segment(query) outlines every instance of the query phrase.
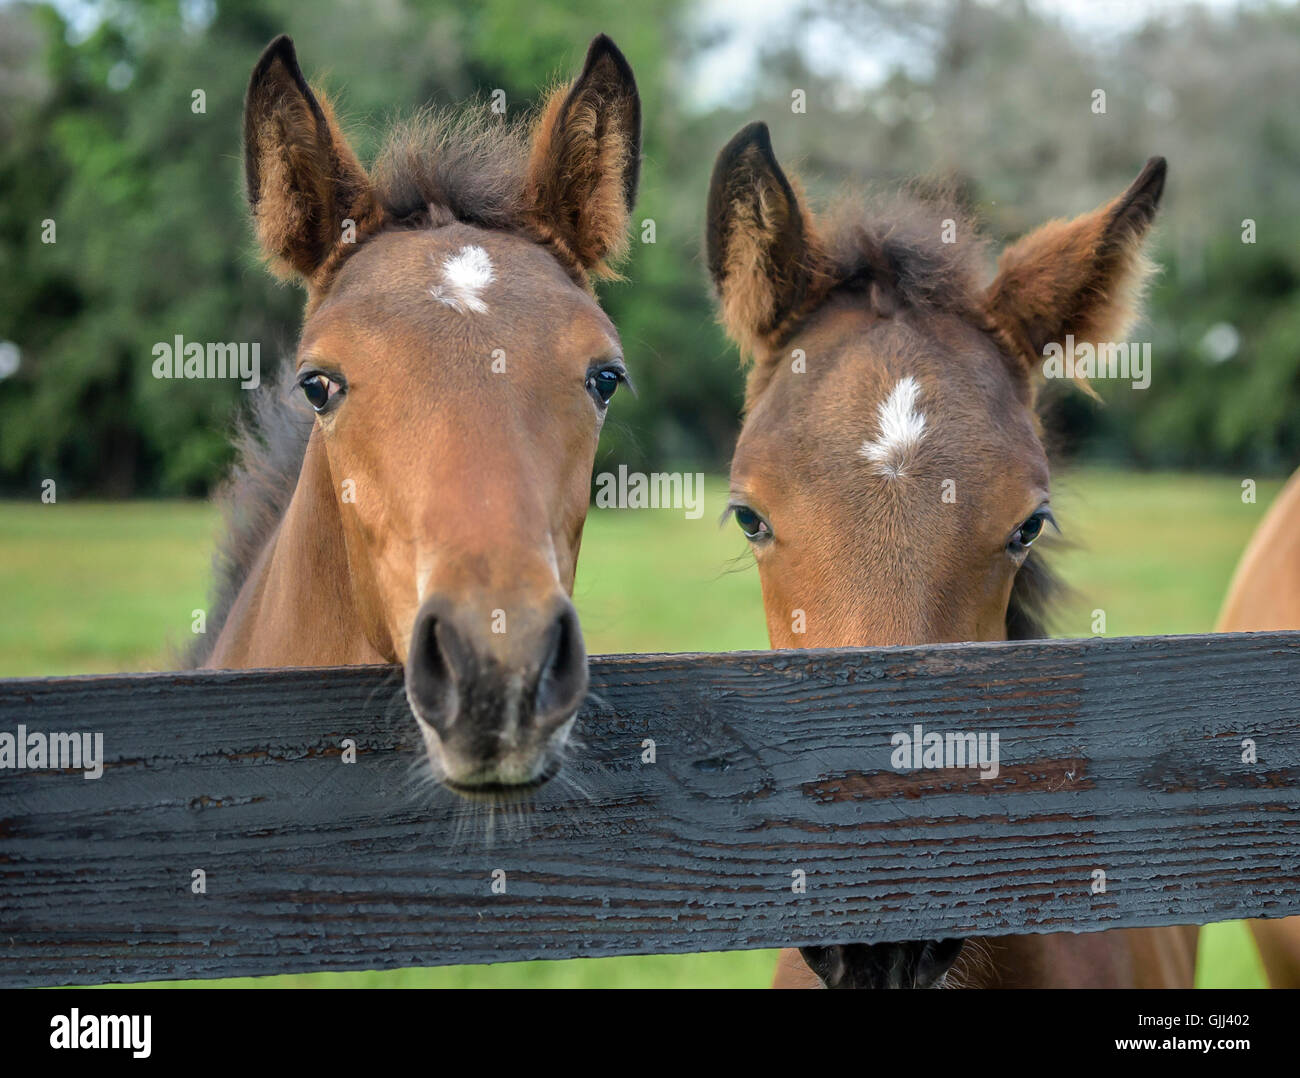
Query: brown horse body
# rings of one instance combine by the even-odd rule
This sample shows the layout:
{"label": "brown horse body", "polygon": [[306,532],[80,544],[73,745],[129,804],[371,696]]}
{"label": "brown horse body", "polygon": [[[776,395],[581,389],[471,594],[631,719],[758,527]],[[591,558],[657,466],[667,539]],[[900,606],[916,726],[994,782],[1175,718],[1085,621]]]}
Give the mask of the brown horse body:
{"label": "brown horse body", "polygon": [[[1133,319],[1148,266],[1140,250],[1163,189],[1165,162],[1154,158],[1127,192],[1089,215],[1045,225],[1003,252],[994,282],[982,284],[981,248],[971,224],[944,199],[902,198],[874,213],[849,205],[830,223],[814,218],[779,167],[765,127],[752,124],[718,158],[709,198],[708,256],[724,326],[753,362],[748,378],[745,420],[731,469],[731,505],[758,562],[770,637],[774,647],[878,646],[1043,636],[1042,607],[1050,579],[1033,544],[1050,518],[1050,476],[1033,403],[1045,349],[1070,342],[1120,341]],[[1193,984],[1198,929],[1181,927],[972,940],[934,941],[784,951],[777,986],[1172,986]]]}
{"label": "brown horse body", "polygon": [[571,593],[588,500],[595,449],[610,397],[625,376],[617,333],[595,299],[590,283],[622,249],[639,170],[640,105],[631,71],[612,41],[598,37],[574,85],[554,94],[533,126],[507,122],[482,108],[456,117],[428,114],[392,135],[372,174],[361,167],[324,102],[305,83],[289,39],[273,41],[254,69],[244,110],[247,190],[263,250],[278,270],[307,285],[307,311],[289,387],[267,394],[225,503],[232,525],[223,553],[211,651],[196,658],[214,667],[299,666],[384,662],[404,665],[406,695],[437,777],[457,790],[482,794],[536,785],[553,775],[573,718],[587,690],[586,656]]}
{"label": "brown horse body", "polygon": [[[1240,632],[1300,630],[1300,471],[1290,478],[1252,538],[1236,570],[1217,625],[1217,632]],[[1270,983],[1275,987],[1300,988],[1300,916],[1273,920],[1250,921]]]}

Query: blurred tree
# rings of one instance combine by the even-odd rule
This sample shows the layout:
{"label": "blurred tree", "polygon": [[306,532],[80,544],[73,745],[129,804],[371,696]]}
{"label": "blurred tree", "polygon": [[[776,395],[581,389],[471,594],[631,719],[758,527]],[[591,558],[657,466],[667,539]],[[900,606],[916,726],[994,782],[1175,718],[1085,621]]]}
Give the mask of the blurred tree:
{"label": "blurred tree", "polygon": [[[501,87],[511,110],[532,108],[549,85],[577,70],[591,35],[607,28],[634,63],[648,117],[663,116],[663,58],[670,54],[674,3],[638,14],[611,0],[593,0],[577,15],[568,4],[507,0],[475,5],[426,2],[374,6],[327,0],[306,11],[284,0],[170,4],[161,0],[118,0],[81,13],[89,26],[69,25],[55,5],[0,8],[8,65],[0,89],[5,140],[0,152],[0,262],[5,303],[0,311],[0,340],[18,346],[19,369],[0,381],[0,488],[30,492],[47,476],[59,479],[63,489],[108,494],[205,492],[228,465],[228,429],[241,394],[235,385],[153,379],[152,344],[181,335],[189,341],[261,341],[264,372],[293,347],[302,296],[265,275],[251,241],[241,186],[240,123],[245,80],[261,48],[279,31],[293,33],[310,77],[330,89],[363,156],[373,153],[389,118],[430,101],[454,105]],[[712,453],[735,415],[731,385],[712,406],[712,428],[701,438],[687,399],[680,419],[644,435],[672,381],[654,351],[671,356],[712,319],[693,261],[696,229],[688,214],[657,221],[654,245],[640,243],[641,221],[655,218],[668,190],[649,167],[627,282],[607,288],[610,310],[627,331],[629,359],[643,393],[611,427],[606,450],[639,462],[666,444],[688,457]],[[644,146],[649,163],[662,160],[664,126],[649,123]],[[663,309],[676,312],[677,349],[657,333]],[[49,219],[56,225],[53,244],[42,226]]]}

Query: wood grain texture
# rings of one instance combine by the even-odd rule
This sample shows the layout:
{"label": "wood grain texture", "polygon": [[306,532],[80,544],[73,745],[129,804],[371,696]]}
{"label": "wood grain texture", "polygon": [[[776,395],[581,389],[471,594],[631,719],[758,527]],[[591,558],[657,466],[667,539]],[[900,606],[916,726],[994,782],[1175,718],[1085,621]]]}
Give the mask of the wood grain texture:
{"label": "wood grain texture", "polygon": [[[591,696],[565,770],[522,810],[471,805],[427,783],[396,669],[368,668],[114,676],[0,682],[0,730],[103,731],[106,767],[99,781],[68,772],[0,770],[0,982],[17,986],[770,947],[795,944],[1078,930],[1300,913],[1300,632],[847,650],[594,658]],[[973,770],[895,771],[890,736],[917,723],[932,732],[998,732],[1001,774],[985,781]],[[207,894],[191,893],[191,870],[205,871]],[[357,762],[342,763],[342,739],[356,739]],[[1242,762],[1242,739],[1255,739],[1258,762]],[[656,763],[642,763],[643,740],[655,741]],[[793,893],[793,871],[806,872],[807,893]],[[1092,893],[1095,869],[1106,872],[1106,893]],[[492,893],[495,869],[505,871],[506,893]]]}

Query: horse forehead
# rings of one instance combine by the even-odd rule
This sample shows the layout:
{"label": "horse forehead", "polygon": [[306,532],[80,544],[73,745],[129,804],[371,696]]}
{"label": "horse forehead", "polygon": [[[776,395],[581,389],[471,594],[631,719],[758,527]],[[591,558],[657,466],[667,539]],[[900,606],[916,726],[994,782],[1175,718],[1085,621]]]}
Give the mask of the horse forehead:
{"label": "horse forehead", "polygon": [[585,295],[546,251],[522,237],[457,224],[438,229],[383,233],[371,240],[345,264],[334,291],[340,296],[365,293],[398,296],[407,301],[421,299],[466,313],[489,313],[494,299],[497,304],[508,304],[540,295],[552,300],[564,294]]}
{"label": "horse forehead", "polygon": [[407,267],[416,282],[424,284],[429,298],[460,313],[489,314],[493,302],[507,303],[513,300],[569,295],[575,298],[582,294],[549,254],[534,244],[520,237],[461,226],[452,226],[429,234],[426,252],[417,251]]}
{"label": "horse forehead", "polygon": [[925,478],[937,464],[979,467],[989,451],[1001,454],[1022,441],[1032,449],[1032,423],[1015,413],[1024,411],[995,357],[958,346],[950,350],[897,329],[851,340],[811,341],[796,360],[784,359],[777,374],[749,412],[737,449],[732,468],[741,480],[752,474],[758,484],[772,472],[814,483],[820,476],[838,484],[853,476],[892,480]]}
{"label": "horse forehead", "polygon": [[434,230],[384,233],[371,240],[346,263],[331,294],[318,310],[320,314],[365,321],[372,327],[421,327],[441,337],[447,333],[483,336],[539,335],[562,331],[577,321],[612,336],[613,326],[589,294],[576,285],[548,252],[524,238],[458,224]]}
{"label": "horse forehead", "polygon": [[374,238],[349,261],[331,293],[309,318],[299,342],[299,354],[316,353],[327,359],[385,362],[396,353],[424,354],[519,363],[525,368],[567,356],[582,361],[617,352],[619,338],[611,320],[587,292],[576,286],[547,252],[522,238],[458,225],[425,232],[387,233]]}

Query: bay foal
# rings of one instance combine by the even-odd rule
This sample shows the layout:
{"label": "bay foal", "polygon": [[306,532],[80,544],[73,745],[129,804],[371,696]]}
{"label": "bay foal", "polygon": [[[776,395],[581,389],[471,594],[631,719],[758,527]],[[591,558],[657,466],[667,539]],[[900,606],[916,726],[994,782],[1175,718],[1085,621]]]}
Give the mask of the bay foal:
{"label": "bay foal", "polygon": [[[815,219],[779,166],[764,125],[743,129],[719,155],[708,198],[707,255],[724,327],[750,360],[745,417],[731,472],[731,508],[757,559],[772,647],[880,646],[1041,636],[1047,578],[1034,543],[1051,520],[1049,468],[1035,411],[1035,383],[1048,345],[1124,340],[1148,270],[1141,248],[1163,191],[1165,162],[1153,158],[1126,192],[1090,214],[1046,224],[1003,252],[993,282],[983,284],[981,248],[971,224],[950,205],[905,196],[874,207],[845,204],[831,220]],[[1180,927],[1073,934],[825,947],[783,952],[777,986],[922,987],[942,983],[1003,987],[1192,985],[1198,929]]]}
{"label": "bay foal", "polygon": [[429,113],[391,134],[371,173],[359,164],[325,100],[308,87],[288,37],[271,42],[253,71],[246,99],[244,139],[247,192],[261,247],[277,271],[306,285],[306,313],[289,386],[262,396],[258,421],[245,438],[243,463],[224,496],[231,529],[219,562],[219,592],[209,627],[216,642],[198,661],[224,668],[403,663],[407,698],[437,777],[462,793],[524,788],[550,778],[587,685],[586,654],[570,596],[588,502],[595,447],[610,399],[625,375],[618,336],[590,287],[622,249],[640,170],[640,105],[632,71],[612,41],[594,39],[577,80],[551,97],[534,124],[508,123],[482,107],[456,115]]}

